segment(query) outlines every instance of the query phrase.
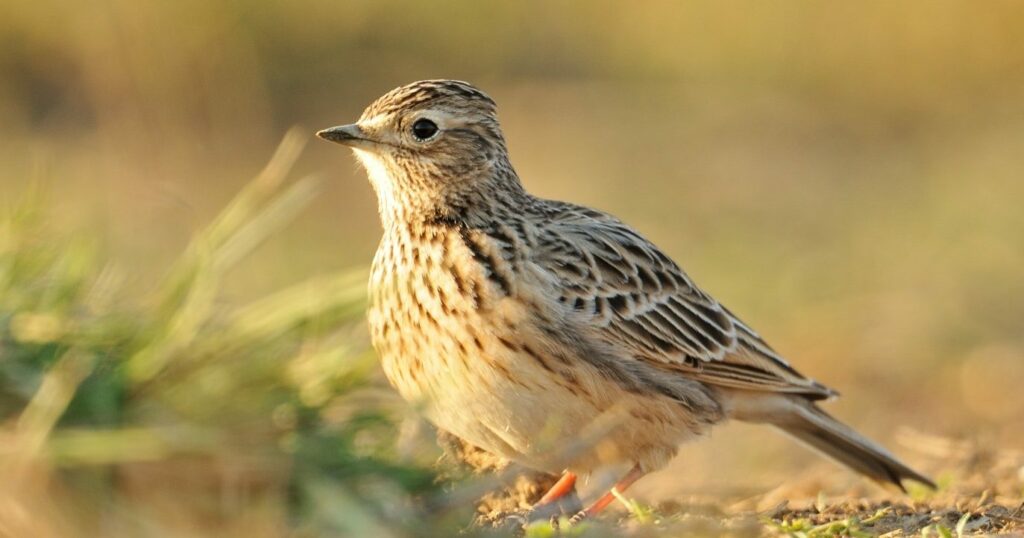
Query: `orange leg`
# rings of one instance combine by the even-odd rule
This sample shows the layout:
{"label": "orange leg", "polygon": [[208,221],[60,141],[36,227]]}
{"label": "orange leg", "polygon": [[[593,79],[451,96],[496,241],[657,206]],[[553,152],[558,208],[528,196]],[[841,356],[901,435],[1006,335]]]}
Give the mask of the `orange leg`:
{"label": "orange leg", "polygon": [[621,494],[631,485],[646,474],[637,463],[629,472],[625,477],[615,484],[611,490],[582,511],[575,515],[572,519],[572,523],[577,523],[582,520],[596,515],[605,509],[609,504],[615,500],[616,494]]}
{"label": "orange leg", "polygon": [[573,491],[577,477],[573,472],[566,471],[562,476],[542,497],[533,507],[536,508],[556,501],[567,494]]}

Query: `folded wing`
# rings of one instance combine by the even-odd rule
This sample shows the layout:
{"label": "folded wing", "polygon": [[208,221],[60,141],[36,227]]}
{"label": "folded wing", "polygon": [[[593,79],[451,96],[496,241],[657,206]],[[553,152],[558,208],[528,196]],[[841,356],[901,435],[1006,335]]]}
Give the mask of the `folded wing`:
{"label": "folded wing", "polygon": [[835,395],[832,390],[802,375],[794,369],[754,332],[714,299],[699,289],[675,263],[630,227],[611,216],[588,208],[567,204],[556,204],[546,218],[548,225],[540,232],[534,261],[558,281],[561,302],[583,323],[596,329],[598,337],[627,352],[632,358],[715,385],[752,390],[803,394],[812,399],[822,399]]}

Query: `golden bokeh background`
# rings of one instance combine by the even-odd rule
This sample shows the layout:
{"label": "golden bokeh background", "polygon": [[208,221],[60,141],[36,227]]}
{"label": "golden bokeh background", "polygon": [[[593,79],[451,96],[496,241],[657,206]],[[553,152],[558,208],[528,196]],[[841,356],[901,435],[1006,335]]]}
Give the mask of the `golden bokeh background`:
{"label": "golden bokeh background", "polygon": [[[298,126],[306,138],[317,129],[352,121],[369,102],[392,87],[425,77],[470,80],[496,99],[515,167],[535,194],[600,207],[633,224],[680,262],[699,283],[752,325],[806,374],[840,390],[844,397],[828,408],[931,473],[943,474],[942,463],[913,445],[924,434],[1019,450],[1024,441],[1024,6],[1015,1],[858,2],[490,2],[105,0],[84,4],[44,0],[0,4],[0,200],[10,208],[30,190],[44,191],[50,225],[90,238],[123,276],[125,290],[140,290],[165,275],[181,251],[263,166],[289,127]],[[242,304],[310,278],[368,266],[379,235],[374,196],[351,156],[335,146],[313,140],[296,160],[291,176],[320,175],[325,186],[293,222],[271,236],[220,281],[217,304]],[[767,430],[729,425],[704,442],[685,447],[670,471],[642,482],[637,494],[661,499],[702,492],[766,491],[811,469],[822,471],[814,487],[847,487],[857,480]],[[358,323],[349,333],[354,348],[366,345]]]}

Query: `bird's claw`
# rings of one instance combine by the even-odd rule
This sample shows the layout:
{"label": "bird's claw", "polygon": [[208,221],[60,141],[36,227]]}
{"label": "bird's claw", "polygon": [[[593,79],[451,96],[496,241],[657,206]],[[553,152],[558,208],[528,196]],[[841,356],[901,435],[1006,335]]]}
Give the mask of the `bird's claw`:
{"label": "bird's claw", "polygon": [[588,515],[585,510],[581,510],[578,512],[569,519],[570,526],[575,526],[581,523],[587,519]]}

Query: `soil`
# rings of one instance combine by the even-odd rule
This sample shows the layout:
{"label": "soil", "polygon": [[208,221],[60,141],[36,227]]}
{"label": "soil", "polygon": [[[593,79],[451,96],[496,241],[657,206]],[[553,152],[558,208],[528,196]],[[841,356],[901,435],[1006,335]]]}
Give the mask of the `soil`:
{"label": "soil", "polygon": [[[629,511],[608,514],[600,521],[588,523],[592,530],[583,535],[677,536],[694,534],[744,536],[786,535],[806,537],[827,536],[951,536],[984,535],[1024,536],[1024,452],[988,449],[983,444],[922,438],[922,442],[941,447],[948,469],[937,493],[917,488],[908,495],[901,492],[886,493],[881,490],[864,497],[862,488],[844,497],[806,499],[806,490],[798,485],[740,499],[692,499],[663,502],[653,507],[631,506]],[[487,527],[521,526],[530,507],[557,478],[517,468],[512,464],[442,432],[438,436],[450,462],[459,463],[476,474],[496,473],[502,476],[502,486],[489,491],[478,500],[476,525]],[[561,508],[570,515],[580,506],[574,494]],[[527,516],[537,525],[558,525],[556,516],[550,520]],[[549,535],[547,530],[536,535]]]}

